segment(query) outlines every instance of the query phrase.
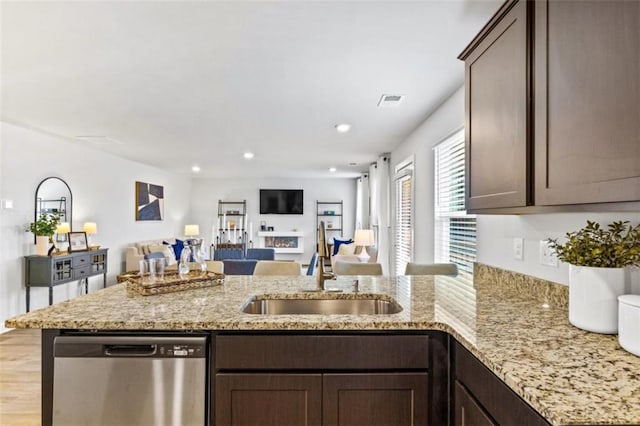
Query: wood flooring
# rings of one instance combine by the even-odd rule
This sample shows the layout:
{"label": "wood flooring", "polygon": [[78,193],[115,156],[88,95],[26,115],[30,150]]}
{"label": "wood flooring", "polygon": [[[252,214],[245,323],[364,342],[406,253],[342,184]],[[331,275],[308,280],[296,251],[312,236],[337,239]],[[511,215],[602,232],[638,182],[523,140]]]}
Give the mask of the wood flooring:
{"label": "wood flooring", "polygon": [[41,425],[41,420],[41,330],[23,329],[15,329],[0,335],[0,426],[20,426]]}

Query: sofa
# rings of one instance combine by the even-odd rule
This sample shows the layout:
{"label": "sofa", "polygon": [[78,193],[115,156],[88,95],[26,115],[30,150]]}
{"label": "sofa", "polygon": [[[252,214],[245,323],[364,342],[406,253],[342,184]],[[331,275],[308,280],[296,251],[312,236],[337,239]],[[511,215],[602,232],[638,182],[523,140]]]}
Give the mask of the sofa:
{"label": "sofa", "polygon": [[199,247],[201,240],[180,240],[172,237],[159,239],[142,241],[134,243],[125,249],[125,271],[130,272],[139,271],[139,262],[147,257],[152,253],[162,253],[166,261],[166,266],[170,267],[177,264],[183,246],[185,242],[194,243]]}

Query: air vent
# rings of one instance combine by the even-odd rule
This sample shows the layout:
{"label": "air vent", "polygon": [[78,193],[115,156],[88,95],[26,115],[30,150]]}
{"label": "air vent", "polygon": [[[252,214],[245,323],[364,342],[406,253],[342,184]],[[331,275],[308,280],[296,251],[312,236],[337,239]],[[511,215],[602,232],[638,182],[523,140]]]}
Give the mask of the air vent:
{"label": "air vent", "polygon": [[399,105],[402,101],[404,99],[405,95],[383,94],[380,99],[377,105],[379,107],[395,107]]}
{"label": "air vent", "polygon": [[123,143],[117,140],[104,136],[75,136],[76,139],[96,145],[100,146],[111,145],[122,145]]}

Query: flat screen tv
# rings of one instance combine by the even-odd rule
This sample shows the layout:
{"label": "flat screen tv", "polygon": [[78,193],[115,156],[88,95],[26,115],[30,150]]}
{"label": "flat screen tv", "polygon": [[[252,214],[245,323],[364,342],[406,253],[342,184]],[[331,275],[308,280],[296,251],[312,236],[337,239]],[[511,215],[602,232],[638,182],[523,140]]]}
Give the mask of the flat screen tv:
{"label": "flat screen tv", "polygon": [[260,214],[303,214],[303,190],[295,190],[285,189],[281,190],[271,189],[260,189]]}

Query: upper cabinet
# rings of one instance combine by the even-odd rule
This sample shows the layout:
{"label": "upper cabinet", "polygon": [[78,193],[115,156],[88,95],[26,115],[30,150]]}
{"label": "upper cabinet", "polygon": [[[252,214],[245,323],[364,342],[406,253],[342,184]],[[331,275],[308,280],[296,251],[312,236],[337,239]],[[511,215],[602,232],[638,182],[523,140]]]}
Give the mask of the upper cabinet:
{"label": "upper cabinet", "polygon": [[537,205],[554,205],[629,201],[640,200],[640,1],[536,1],[535,6],[535,201]]}
{"label": "upper cabinet", "polygon": [[619,206],[640,200],[640,46],[640,2],[611,0],[606,2],[508,0],[459,57],[466,62],[467,209],[480,212],[500,209],[515,212],[544,211],[552,206],[563,206],[562,210],[614,210]]}
{"label": "upper cabinet", "polygon": [[529,193],[529,92],[528,67],[529,63],[528,22],[527,3],[523,1],[506,3],[483,31],[459,57],[465,61],[466,119],[466,143],[467,209],[477,209],[503,207],[526,206],[530,198]]}

